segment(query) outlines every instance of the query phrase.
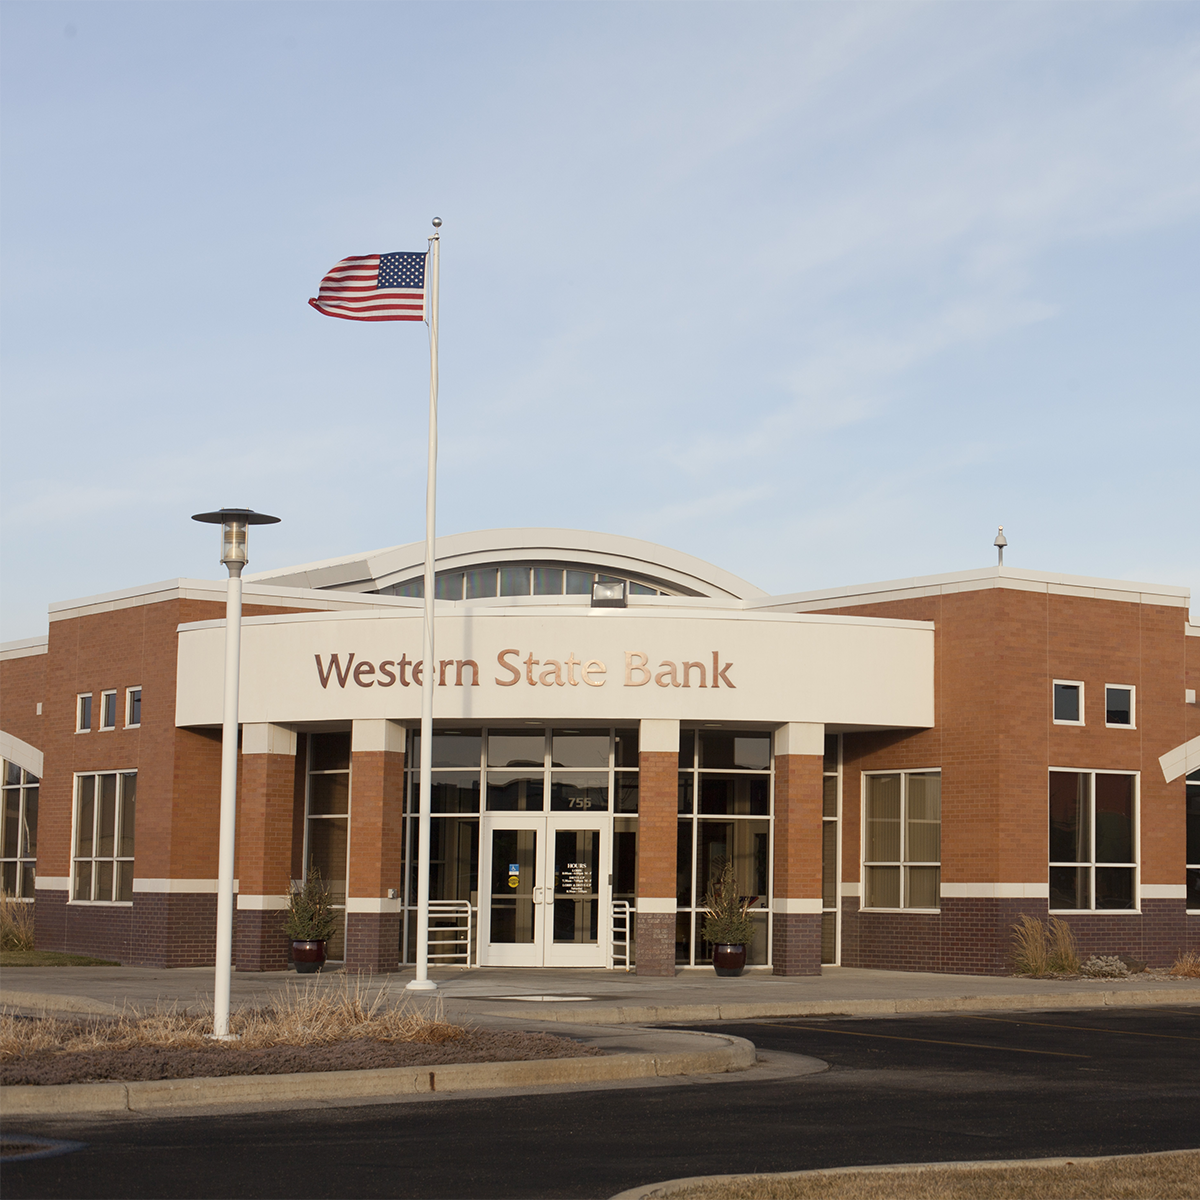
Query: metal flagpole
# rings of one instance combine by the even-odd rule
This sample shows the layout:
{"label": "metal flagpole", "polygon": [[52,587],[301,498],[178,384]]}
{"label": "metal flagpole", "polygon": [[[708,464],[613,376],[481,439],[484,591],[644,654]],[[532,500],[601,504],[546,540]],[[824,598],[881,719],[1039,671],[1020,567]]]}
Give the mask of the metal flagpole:
{"label": "metal flagpole", "polygon": [[430,351],[431,355],[425,547],[422,688],[418,814],[417,920],[416,939],[416,975],[407,985],[408,990],[436,990],[436,984],[428,978],[428,952],[432,743],[432,727],[436,663],[434,655],[435,523],[437,437],[439,262],[441,218],[434,218],[428,261],[428,309],[430,317]]}

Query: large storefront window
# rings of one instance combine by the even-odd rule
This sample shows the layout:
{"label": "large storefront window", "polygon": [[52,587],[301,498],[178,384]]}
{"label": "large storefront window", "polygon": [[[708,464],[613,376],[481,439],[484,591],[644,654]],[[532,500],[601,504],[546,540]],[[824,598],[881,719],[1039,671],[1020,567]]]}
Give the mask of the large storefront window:
{"label": "large storefront window", "polygon": [[0,778],[3,782],[3,796],[0,806],[0,842],[2,849],[0,889],[5,895],[28,899],[34,898],[34,882],[36,873],[39,779],[16,764],[0,759]]}
{"label": "large storefront window", "polygon": [[1051,910],[1135,909],[1137,776],[1132,773],[1051,770],[1049,774],[1049,905]]}
{"label": "large storefront window", "polygon": [[764,964],[769,961],[769,903],[771,854],[772,762],[770,733],[685,728],[680,735],[678,803],[676,961],[683,966],[711,961],[712,947],[700,937],[705,898],[711,882],[729,859],[733,862],[743,897],[749,898],[756,928],[747,963]]}
{"label": "large storefront window", "polygon": [[137,772],[110,771],[76,775],[75,796],[72,900],[76,902],[131,903],[133,898],[134,850]]}
{"label": "large storefront window", "polygon": [[[485,928],[492,942],[532,947],[540,936],[549,944],[573,943],[602,945],[607,935],[600,925],[611,918],[601,899],[612,875],[611,898],[635,902],[638,787],[638,729],[525,726],[438,728],[433,734],[430,809],[430,902],[448,902],[431,915],[431,954],[439,946],[464,945],[455,932],[464,928],[468,905],[473,929]],[[404,961],[415,961],[421,735],[415,730],[410,733],[406,763],[405,904]],[[598,849],[591,833],[562,826],[566,818],[593,818],[609,845],[603,858],[612,864],[600,879]],[[480,869],[485,858],[493,876],[480,896]],[[552,915],[540,926],[535,919],[539,903]]]}
{"label": "large storefront window", "polygon": [[344,960],[345,946],[344,908],[347,894],[349,822],[352,786],[351,779],[351,734],[347,732],[313,733],[308,737],[308,759],[304,861],[306,874],[315,866],[330,891],[334,904],[343,911],[343,920],[328,942],[327,957],[335,961]]}

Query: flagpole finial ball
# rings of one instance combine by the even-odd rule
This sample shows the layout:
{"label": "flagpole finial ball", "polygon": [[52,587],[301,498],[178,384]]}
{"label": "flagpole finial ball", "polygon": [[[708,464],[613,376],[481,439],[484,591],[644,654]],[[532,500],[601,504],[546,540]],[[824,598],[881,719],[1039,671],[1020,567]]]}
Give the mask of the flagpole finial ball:
{"label": "flagpole finial ball", "polygon": [[439,217],[433,217],[432,223],[435,228],[440,228],[442,224],[442,219]]}

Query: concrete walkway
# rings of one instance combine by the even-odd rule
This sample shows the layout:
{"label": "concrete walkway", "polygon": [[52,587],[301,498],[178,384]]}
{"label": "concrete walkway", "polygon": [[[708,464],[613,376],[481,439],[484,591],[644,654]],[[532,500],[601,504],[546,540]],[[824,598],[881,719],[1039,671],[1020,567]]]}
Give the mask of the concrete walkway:
{"label": "concrete walkway", "polygon": [[[566,969],[443,968],[430,971],[447,1017],[492,1025],[562,1022],[592,1025],[673,1023],[821,1014],[866,1015],[918,1012],[1072,1008],[1111,1005],[1200,1004],[1200,980],[1137,976],[1122,980],[1055,980],[901,972],[825,967],[820,977],[780,977],[753,968],[737,979],[717,978],[710,968],[681,970],[672,978],[641,977],[621,971]],[[106,1014],[128,1007],[143,1010],[159,1004],[204,1005],[212,999],[212,968],[164,970],[122,967],[30,967],[5,969],[0,987],[0,1005],[32,1011]],[[277,994],[293,986],[338,987],[355,978],[335,970],[315,976],[299,976],[292,972],[233,974],[232,998],[235,1005],[268,1003]],[[395,974],[362,978],[370,987],[382,986],[397,1000],[414,974],[411,967]]]}

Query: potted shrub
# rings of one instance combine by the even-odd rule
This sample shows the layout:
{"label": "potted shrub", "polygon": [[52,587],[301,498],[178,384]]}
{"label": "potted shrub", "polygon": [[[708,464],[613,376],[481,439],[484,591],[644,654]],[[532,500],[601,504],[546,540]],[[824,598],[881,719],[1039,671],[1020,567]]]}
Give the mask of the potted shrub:
{"label": "potted shrub", "polygon": [[285,934],[292,939],[292,955],[297,973],[317,973],[326,959],[326,943],[342,918],[340,913],[333,908],[330,893],[316,866],[312,864],[302,885],[291,890],[288,896],[284,927]]}
{"label": "potted shrub", "polygon": [[754,936],[754,923],[747,913],[757,896],[741,897],[732,861],[726,859],[719,874],[711,882],[705,901],[705,918],[701,931],[702,937],[713,945],[713,964],[717,976],[739,976],[744,969],[748,950]]}

